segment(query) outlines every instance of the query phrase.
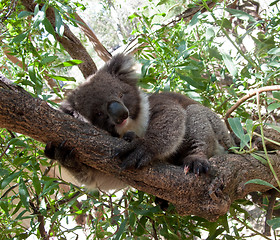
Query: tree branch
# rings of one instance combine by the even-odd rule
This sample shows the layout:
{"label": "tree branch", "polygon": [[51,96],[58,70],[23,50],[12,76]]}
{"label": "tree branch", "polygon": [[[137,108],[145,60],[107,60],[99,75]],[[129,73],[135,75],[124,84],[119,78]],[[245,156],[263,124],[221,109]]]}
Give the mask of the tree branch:
{"label": "tree branch", "polygon": [[[132,170],[121,171],[120,166],[120,160],[114,157],[119,149],[123,148],[128,143],[121,139],[115,138],[87,123],[82,122],[52,108],[45,102],[39,99],[35,99],[30,95],[12,88],[0,88],[0,127],[9,129],[29,136],[44,143],[51,141],[59,143],[64,140],[67,140],[67,145],[74,148],[78,154],[79,160],[88,165],[114,176],[136,188],[164,199],[174,204],[179,214],[184,215],[188,215],[193,214],[211,220],[215,220],[220,216],[225,214],[229,209],[231,202],[237,199],[244,198],[249,192],[258,191],[262,192],[266,191],[270,188],[262,185],[250,184],[244,184],[249,180],[258,178],[266,181],[276,186],[276,183],[270,170],[260,162],[249,155],[237,155],[231,154],[214,157],[210,159],[211,165],[211,169],[210,174],[197,177],[193,174],[189,174],[185,175],[182,167],[161,163],[155,164],[154,166],[132,171]],[[280,175],[280,157],[277,155],[270,155],[276,173]]]}

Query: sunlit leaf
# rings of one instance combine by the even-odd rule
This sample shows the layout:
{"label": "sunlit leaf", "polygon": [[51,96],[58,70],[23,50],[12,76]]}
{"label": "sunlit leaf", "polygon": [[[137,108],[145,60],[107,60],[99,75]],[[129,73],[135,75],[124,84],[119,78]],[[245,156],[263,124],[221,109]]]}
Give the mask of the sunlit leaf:
{"label": "sunlit leaf", "polygon": [[226,12],[227,11],[231,14],[239,19],[243,20],[247,20],[248,22],[248,20],[252,22],[255,22],[256,21],[255,18],[247,13],[240,10],[235,9],[231,8],[226,8]]}
{"label": "sunlit leaf", "polygon": [[69,67],[77,65],[83,62],[82,60],[76,60],[78,59],[74,60],[71,60],[61,63],[54,67]]}
{"label": "sunlit leaf", "polygon": [[60,14],[56,8],[55,10],[55,30],[58,34],[59,36],[63,36],[64,28],[63,20],[62,19]]}
{"label": "sunlit leaf", "polygon": [[226,66],[228,70],[231,74],[232,76],[236,77],[238,73],[238,71],[235,64],[232,59],[230,55],[224,52],[221,52],[222,57]]}
{"label": "sunlit leaf", "polygon": [[76,81],[74,77],[61,76],[53,75],[47,75],[50,77],[57,80],[62,81],[71,81],[75,82]]}

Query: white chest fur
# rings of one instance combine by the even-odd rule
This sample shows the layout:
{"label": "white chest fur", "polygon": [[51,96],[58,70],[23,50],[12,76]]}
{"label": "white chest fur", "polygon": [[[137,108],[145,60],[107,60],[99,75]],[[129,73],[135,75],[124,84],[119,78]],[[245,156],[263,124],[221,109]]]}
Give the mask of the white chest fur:
{"label": "white chest fur", "polygon": [[127,122],[122,126],[116,126],[116,130],[121,137],[127,132],[129,131],[133,131],[138,137],[143,137],[145,133],[149,123],[149,102],[148,97],[145,93],[141,92],[140,93],[140,110],[137,118],[135,119],[131,119],[129,116]]}

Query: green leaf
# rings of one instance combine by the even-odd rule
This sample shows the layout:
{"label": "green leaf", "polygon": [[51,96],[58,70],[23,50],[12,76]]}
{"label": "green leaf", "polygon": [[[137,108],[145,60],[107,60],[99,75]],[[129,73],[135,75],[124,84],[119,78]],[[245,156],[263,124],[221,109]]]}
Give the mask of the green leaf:
{"label": "green leaf", "polygon": [[32,177],[33,185],[35,189],[36,194],[38,195],[40,194],[42,189],[41,188],[41,183],[39,179],[36,171],[34,171],[33,174],[33,179]]}
{"label": "green leaf", "polygon": [[50,77],[57,80],[62,81],[71,81],[75,82],[76,81],[74,77],[59,76],[55,75],[47,75]]}
{"label": "green leaf", "polygon": [[29,201],[30,197],[25,183],[23,179],[21,178],[23,177],[20,177],[19,188],[19,193],[22,204],[24,205],[26,209],[29,209]]}
{"label": "green leaf", "polygon": [[273,91],[272,93],[274,98],[276,98],[280,100],[280,91]]}
{"label": "green leaf", "polygon": [[33,65],[32,65],[28,67],[28,70],[29,76],[32,82],[36,83],[37,81],[37,79],[34,67]]}
{"label": "green leaf", "polygon": [[226,12],[227,11],[232,15],[238,18],[239,19],[247,21],[256,22],[256,21],[253,16],[249,15],[249,14],[244,12],[240,10],[230,8],[226,8]]}
{"label": "green leaf", "polygon": [[266,53],[278,56],[280,56],[280,48],[273,48],[271,49]]}
{"label": "green leaf", "polygon": [[215,32],[213,28],[211,27],[210,27],[206,29],[206,34],[205,32],[206,39],[207,41],[211,41],[215,36]]}
{"label": "green leaf", "polygon": [[270,104],[267,108],[267,109],[269,113],[275,110],[276,109],[280,108],[280,103],[274,103]]}
{"label": "green leaf", "polygon": [[267,125],[273,129],[279,132],[280,134],[280,126],[278,126],[271,124],[265,124]]}
{"label": "green leaf", "polygon": [[15,138],[11,139],[8,143],[9,145],[18,146],[26,148],[29,148],[29,145],[27,144],[22,140],[17,138]]}
{"label": "green leaf", "polygon": [[280,218],[278,217],[279,218],[270,219],[272,220],[267,220],[268,225],[270,225],[274,231],[275,230],[278,228],[280,228]]}
{"label": "green leaf", "polygon": [[12,214],[12,216],[17,213],[20,209],[22,205],[22,202],[19,202],[16,207]]}
{"label": "green leaf", "polygon": [[114,239],[114,240],[118,240],[122,238],[121,237],[124,232],[127,221],[127,219],[126,219],[123,221],[122,222],[118,230]]}
{"label": "green leaf", "polygon": [[54,8],[55,12],[55,30],[58,34],[59,36],[63,36],[64,30],[64,26],[63,21],[59,12],[56,8]]}
{"label": "green leaf", "polygon": [[147,220],[147,217],[144,216],[143,215],[140,219],[137,227],[135,233],[136,236],[142,236],[145,232],[145,228]]}
{"label": "green leaf", "polygon": [[27,16],[34,15],[34,13],[32,12],[26,11],[22,11],[18,14],[18,18],[23,18]]}
{"label": "green leaf", "polygon": [[15,43],[19,43],[23,41],[27,36],[29,33],[29,31],[26,32],[21,34],[13,38],[12,42]]}
{"label": "green leaf", "polygon": [[233,131],[236,135],[237,136],[240,138],[242,137],[243,134],[244,136],[244,132],[239,118],[229,118],[228,121]]}
{"label": "green leaf", "polygon": [[276,189],[278,191],[276,187],[275,187],[271,184],[263,180],[259,179],[253,179],[248,181],[244,184],[246,185],[247,184],[257,184],[266,186]]}
{"label": "green leaf", "polygon": [[57,56],[47,56],[43,58],[41,62],[41,64],[46,65],[49,63],[53,62],[54,61],[59,57]]}
{"label": "green leaf", "polygon": [[77,65],[83,62],[82,60],[71,60],[64,62],[54,67],[70,67],[76,65]]}
{"label": "green leaf", "polygon": [[235,64],[232,59],[230,55],[222,51],[221,50],[221,54],[225,64],[228,70],[232,76],[236,77],[238,73],[238,71],[235,65]]}
{"label": "green leaf", "polygon": [[253,131],[254,126],[253,121],[252,119],[247,119],[245,125],[246,123],[246,128],[247,132],[251,135]]}
{"label": "green leaf", "polygon": [[42,20],[42,24],[44,25],[46,31],[50,33],[51,35],[55,36],[55,32],[53,27],[49,20],[47,18],[44,18],[43,22]]}
{"label": "green leaf", "polygon": [[221,23],[222,26],[227,29],[232,29],[232,23],[229,19],[225,18],[224,18]]}
{"label": "green leaf", "polygon": [[255,159],[259,160],[262,164],[267,166],[268,164],[266,158],[262,156],[252,153],[249,154],[252,155]]}
{"label": "green leaf", "polygon": [[248,142],[250,141],[250,137],[249,134],[244,134],[244,131],[239,118],[229,118],[228,121],[230,125],[230,126],[237,137],[240,138],[241,142],[240,147],[242,149],[246,146],[248,146]]}
{"label": "green leaf", "polygon": [[199,12],[196,13],[193,17],[189,23],[190,26],[193,26],[197,24],[200,18],[201,14],[200,10]]}
{"label": "green leaf", "polygon": [[194,87],[198,89],[203,90],[205,89],[205,85],[203,81],[197,81],[188,76],[183,75],[179,73],[178,74],[182,80],[186,81],[189,84]]}
{"label": "green leaf", "polygon": [[1,189],[3,189],[15,179],[19,177],[18,176],[21,174],[21,171],[17,171],[19,172],[15,172],[10,175],[9,176],[4,178],[1,184]]}
{"label": "green leaf", "polygon": [[1,200],[0,202],[0,206],[2,210],[4,210],[5,213],[8,218],[10,216],[9,209],[9,205],[7,201]]}
{"label": "green leaf", "polygon": [[0,175],[1,177],[6,176],[10,173],[9,172],[7,169],[1,168],[0,169]]}

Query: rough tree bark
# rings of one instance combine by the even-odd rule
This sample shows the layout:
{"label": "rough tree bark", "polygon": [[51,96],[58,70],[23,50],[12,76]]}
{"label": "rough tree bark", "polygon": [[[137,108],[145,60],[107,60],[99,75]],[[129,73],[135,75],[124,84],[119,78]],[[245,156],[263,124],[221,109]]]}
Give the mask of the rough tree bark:
{"label": "rough tree bark", "polygon": [[[105,132],[98,129],[87,123],[82,122],[52,108],[45,102],[39,99],[35,99],[25,92],[16,87],[12,87],[4,83],[5,78],[0,76],[0,112],[0,127],[24,134],[44,143],[51,141],[60,143],[61,141],[66,140],[69,147],[74,147],[79,160],[88,165],[119,178],[131,186],[169,201],[174,204],[179,214],[184,215],[188,215],[193,214],[211,220],[215,220],[220,216],[225,214],[234,200],[243,198],[249,193],[255,191],[265,192],[270,188],[266,186],[253,184],[244,184],[249,180],[259,178],[277,186],[270,169],[249,155],[237,155],[231,154],[214,157],[210,159],[211,163],[211,170],[210,174],[197,177],[193,174],[184,175],[182,167],[160,163],[140,170],[133,170],[120,171],[120,160],[116,156],[117,151],[127,144],[124,140],[112,137]],[[277,155],[270,155],[276,173],[280,175],[280,157]]]}

